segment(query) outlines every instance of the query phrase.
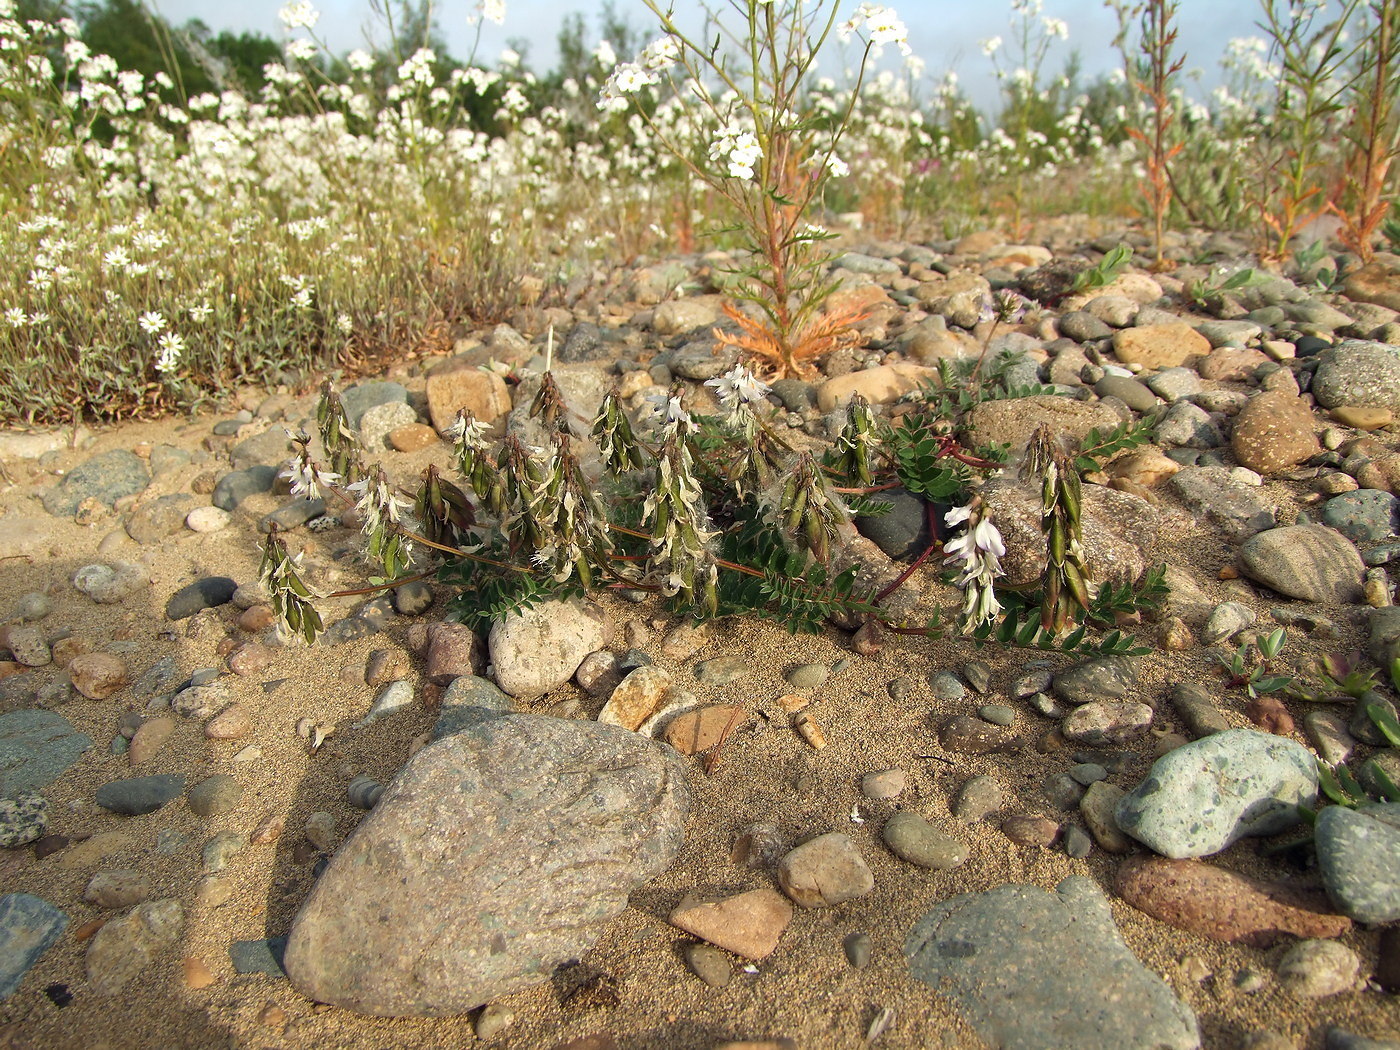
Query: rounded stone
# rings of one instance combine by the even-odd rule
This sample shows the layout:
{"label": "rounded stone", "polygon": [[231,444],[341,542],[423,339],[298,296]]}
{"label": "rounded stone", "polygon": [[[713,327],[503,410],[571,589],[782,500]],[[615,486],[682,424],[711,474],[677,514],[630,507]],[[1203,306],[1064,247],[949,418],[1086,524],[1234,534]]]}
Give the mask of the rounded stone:
{"label": "rounded stone", "polygon": [[837,831],[817,837],[797,847],[782,858],[777,869],[778,881],[784,892],[796,903],[807,908],[827,907],[866,895],[874,888],[874,876],[865,860],[849,836]]}
{"label": "rounded stone", "polygon": [[707,985],[714,988],[723,988],[729,984],[733,975],[733,966],[727,953],[720,949],[707,944],[693,944],[686,947],[685,954],[687,964],[693,972]]}
{"label": "rounded stone", "polygon": [[128,673],[127,665],[120,657],[106,653],[86,653],[76,657],[69,663],[68,672],[74,688],[85,697],[98,700],[106,699],[126,684]]}
{"label": "rounded stone", "polygon": [[188,529],[197,533],[209,533],[219,531],[227,527],[232,519],[228,511],[216,506],[195,507],[185,518],[185,524]]}
{"label": "rounded stone", "polygon": [[902,811],[893,815],[886,823],[882,831],[882,838],[896,856],[919,866],[936,870],[948,870],[958,867],[968,859],[969,851],[965,844],[939,830],[918,814],[908,811]]}
{"label": "rounded stone", "polygon": [[35,793],[25,792],[10,798],[0,799],[0,848],[12,848],[36,841],[44,836],[48,827],[48,804],[44,797]]}
{"label": "rounded stone", "polygon": [[1356,953],[1345,945],[1333,940],[1303,940],[1289,947],[1278,964],[1279,982],[1286,992],[1300,998],[1322,998],[1348,991],[1355,987],[1360,966],[1360,960]]}
{"label": "rounded stone", "polygon": [[207,818],[229,811],[235,807],[243,791],[242,786],[232,776],[225,774],[215,774],[190,787],[186,793],[186,798],[191,810],[200,817]]}

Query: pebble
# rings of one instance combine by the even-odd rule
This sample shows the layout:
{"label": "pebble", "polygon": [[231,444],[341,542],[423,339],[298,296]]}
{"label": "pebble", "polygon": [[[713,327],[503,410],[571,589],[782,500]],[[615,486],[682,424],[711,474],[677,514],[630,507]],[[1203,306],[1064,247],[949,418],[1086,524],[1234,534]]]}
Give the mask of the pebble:
{"label": "pebble", "polygon": [[1400,500],[1388,492],[1367,489],[1358,491],[1346,492],[1331,498],[1322,506],[1321,517],[1322,523],[1339,532],[1354,543],[1373,543],[1392,538],[1397,531],[1397,510],[1400,506]]}
{"label": "pebble", "polygon": [[1095,746],[1122,745],[1140,738],[1149,730],[1154,717],[1154,710],[1146,704],[1127,701],[1094,701],[1080,706],[1071,711],[1060,724],[1059,731],[1066,740]]}
{"label": "pebble", "polygon": [[1001,828],[1004,835],[1014,843],[1028,847],[1048,848],[1054,844],[1061,831],[1060,825],[1053,820],[1038,814],[1014,813],[1002,819]]}
{"label": "pebble", "polygon": [[42,898],[26,893],[10,893],[0,897],[0,1003],[9,998],[19,987],[25,975],[44,953],[58,941],[70,921],[66,914]]}
{"label": "pebble", "polygon": [[288,940],[285,936],[234,941],[229,945],[229,958],[236,974],[262,974],[274,977],[285,977],[283,960]]}
{"label": "pebble", "polygon": [[870,963],[873,951],[873,939],[869,933],[861,931],[847,935],[842,942],[843,951],[848,962],[852,968],[859,970],[865,969]]}
{"label": "pebble", "polygon": [[683,755],[692,755],[706,752],[730,739],[751,720],[746,709],[732,705],[708,705],[697,709],[680,713],[667,723],[663,735],[665,741]]}
{"label": "pebble", "polygon": [[521,613],[512,613],[494,623],[489,632],[488,645],[497,685],[506,693],[517,698],[535,697],[569,681],[585,656],[603,646],[606,636],[605,613],[595,605],[573,599],[566,601],[545,601]]}
{"label": "pebble", "polygon": [[889,800],[898,797],[904,790],[907,784],[907,775],[904,770],[896,768],[868,773],[861,778],[861,792],[864,797],[874,800]]}
{"label": "pebble", "polygon": [[1122,788],[1104,781],[1090,783],[1078,804],[1079,811],[1096,843],[1106,852],[1115,854],[1126,853],[1132,848],[1133,842],[1117,825],[1115,814],[1117,805],[1127,792]]}
{"label": "pebble", "polygon": [[469,627],[451,622],[427,625],[424,678],[434,684],[446,686],[458,677],[480,675],[485,669],[485,661],[480,639]]}
{"label": "pebble", "polygon": [[951,811],[956,818],[970,824],[983,820],[999,812],[1004,805],[1005,793],[1000,784],[990,775],[978,775],[967,780],[958,788],[951,805]]}
{"label": "pebble", "polygon": [[205,843],[201,850],[201,858],[204,871],[212,874],[223,870],[234,857],[249,846],[249,837],[242,832],[231,830],[219,831]]}
{"label": "pebble", "polygon": [[211,503],[215,508],[230,512],[250,496],[271,491],[276,481],[278,470],[275,466],[259,464],[243,470],[236,470],[222,476],[212,490]]}
{"label": "pebble", "polygon": [[1285,887],[1267,883],[1195,860],[1175,860],[1153,856],[1137,856],[1122,861],[1117,872],[1116,893],[1131,905],[1161,921],[1217,941],[1244,944],[1257,948],[1268,948],[1286,937],[1335,938],[1352,928],[1348,918],[1328,912],[1325,900],[1308,898]]}
{"label": "pebble", "polygon": [[172,621],[185,619],[204,609],[225,605],[231,600],[238,585],[233,579],[226,577],[206,577],[176,591],[167,602],[165,612],[167,618]]}
{"label": "pebble", "polygon": [[128,665],[119,657],[109,653],[86,653],[76,657],[69,663],[68,672],[74,688],[85,697],[99,700],[108,698],[126,684],[128,677]]}
{"label": "pebble", "polygon": [[89,992],[100,997],[116,996],[124,991],[128,983],[153,962],[157,953],[177,942],[184,922],[184,913],[179,901],[169,898],[141,903],[124,915],[107,922],[92,938],[86,951],[86,967]]}
{"label": "pebble", "polygon": [[731,850],[730,859],[732,863],[745,867],[756,868],[775,866],[789,847],[789,839],[773,824],[758,822],[747,826],[736,835]]}
{"label": "pebble", "polygon": [[1342,912],[1361,923],[1378,924],[1400,919],[1400,802],[1365,806],[1355,810],[1340,806],[1326,806],[1317,816],[1314,835],[1318,865],[1328,894]]}
{"label": "pebble", "polygon": [[727,954],[719,949],[706,944],[695,944],[686,946],[685,955],[687,965],[705,984],[713,988],[725,988],[730,982],[733,975],[733,966]]}
{"label": "pebble", "polygon": [[23,792],[12,797],[0,799],[0,848],[13,848],[38,840],[46,834],[49,820],[47,800],[41,795],[29,792]]}
{"label": "pebble", "polygon": [[227,528],[232,519],[229,512],[217,506],[196,507],[185,516],[185,526],[192,531],[198,533],[208,533],[217,532]]}
{"label": "pebble", "polygon": [[419,616],[428,610],[435,600],[432,586],[426,581],[419,580],[406,583],[394,589],[391,593],[394,610],[403,616]]}
{"label": "pebble", "polygon": [[512,1010],[502,1004],[492,1003],[485,1006],[474,1022],[473,1031],[479,1040],[491,1040],[500,1035],[516,1021],[516,1015]]}
{"label": "pebble", "polygon": [[257,524],[257,532],[264,534],[271,532],[274,526],[280,531],[285,532],[293,530],[325,517],[328,503],[323,499],[304,499],[295,500],[262,517]]}
{"label": "pebble", "polygon": [[215,716],[205,727],[205,736],[210,739],[223,741],[240,739],[248,735],[253,729],[252,717],[247,707],[240,703],[234,703]]}
{"label": "pebble", "polygon": [[801,906],[809,908],[828,907],[866,895],[874,889],[874,876],[864,858],[849,836],[838,832],[831,832],[817,837],[797,847],[784,856],[777,866],[777,879],[784,893]]}
{"label": "pebble", "polygon": [[1360,967],[1360,959],[1352,949],[1335,940],[1302,940],[1289,948],[1278,963],[1279,982],[1284,991],[1296,997],[1312,999],[1324,998],[1350,990],[1356,986]]}
{"label": "pebble", "polygon": [[1306,748],[1294,741],[1251,730],[1233,729],[1190,742],[1157,759],[1144,781],[1120,801],[1115,814],[1119,828],[1163,855],[1177,859],[1215,854],[1242,837],[1273,835],[1298,823],[1297,805],[1313,805],[1317,796],[1316,760]]}
{"label": "pebble", "polygon": [[109,811],[129,816],[141,815],[153,812],[180,795],[185,790],[185,777],[173,774],[162,774],[153,776],[130,778],[111,782],[96,790],[95,799],[98,805]]}
{"label": "pebble", "polygon": [[1205,645],[1210,645],[1231,640],[1241,631],[1255,622],[1257,615],[1253,609],[1239,602],[1229,601],[1220,603],[1213,608],[1201,632],[1201,642]]}
{"label": "pebble", "polygon": [[990,753],[1006,753],[1020,750],[1023,742],[1019,736],[1013,732],[969,715],[957,715],[943,724],[938,733],[940,743],[948,751],[971,754]]}
{"label": "pebble", "polygon": [[189,956],[182,958],[182,976],[185,987],[192,990],[198,990],[208,987],[214,983],[216,979],[203,961],[196,957]]}
{"label": "pebble", "polygon": [[986,704],[978,707],[977,714],[979,718],[993,725],[1005,727],[1012,725],[1015,719],[1015,710],[1006,704]]}
{"label": "pebble", "polygon": [[31,591],[22,595],[16,604],[13,616],[20,621],[28,623],[39,621],[51,614],[54,608],[52,600],[47,594],[37,591]]}
{"label": "pebble", "polygon": [[761,960],[772,953],[793,916],[792,907],[784,897],[766,887],[727,897],[709,898],[689,894],[671,911],[668,922],[712,944],[750,959]]}
{"label": "pebble", "polygon": [[186,792],[186,798],[191,810],[197,815],[206,819],[232,810],[237,804],[243,793],[242,787],[234,777],[226,774],[214,774],[189,787]]}
{"label": "pebble", "polygon": [[941,671],[933,674],[929,680],[930,690],[936,699],[947,702],[955,702],[963,699],[966,694],[966,688],[956,675],[947,671]]}
{"label": "pebble", "polygon": [[0,627],[0,647],[8,648],[14,659],[19,663],[29,667],[40,667],[53,663],[53,654],[45,638],[44,632],[37,627],[22,625],[12,625],[8,627]]}
{"label": "pebble", "polygon": [[1107,657],[1076,664],[1054,675],[1052,688],[1055,696],[1068,703],[1079,705],[1098,700],[1123,700],[1138,685],[1139,677],[1137,660],[1127,657]]}
{"label": "pebble", "polygon": [[792,688],[800,690],[810,690],[818,688],[827,680],[831,673],[828,665],[819,663],[805,663],[797,666],[790,670],[785,677],[786,681]]}
{"label": "pebble", "polygon": [[363,727],[383,718],[388,717],[413,705],[415,700],[415,691],[412,683],[404,679],[387,683],[380,687],[367,713],[355,725]]}
{"label": "pebble", "polygon": [[722,656],[698,662],[694,668],[694,675],[700,683],[712,686],[724,686],[739,680],[751,673],[753,669],[747,660],[739,656]]}
{"label": "pebble", "polygon": [[114,910],[130,907],[148,900],[154,891],[149,878],[139,871],[128,869],[96,872],[89,880],[83,894],[83,900],[107,910]]}
{"label": "pebble", "polygon": [[965,844],[936,828],[924,818],[910,811],[902,811],[894,814],[885,824],[882,830],[882,839],[895,855],[908,862],[926,868],[937,870],[950,870],[960,866],[968,860],[969,850]]}
{"label": "pebble", "polygon": [[92,457],[69,472],[56,486],[41,493],[40,499],[47,512],[56,517],[73,517],[85,500],[91,500],[110,508],[124,497],[137,495],[145,489],[150,479],[145,463],[131,452],[123,449],[116,449]]}
{"label": "pebble", "polygon": [[621,726],[635,732],[662,707],[672,690],[672,680],[668,671],[658,666],[643,666],[630,671],[615,688],[598,716],[599,723]]}

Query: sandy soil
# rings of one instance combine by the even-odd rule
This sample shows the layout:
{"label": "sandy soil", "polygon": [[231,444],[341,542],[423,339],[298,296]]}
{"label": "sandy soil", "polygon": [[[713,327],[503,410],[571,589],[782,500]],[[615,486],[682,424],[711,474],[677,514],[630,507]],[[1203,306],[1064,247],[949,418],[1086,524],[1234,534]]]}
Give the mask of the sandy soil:
{"label": "sandy soil", "polygon": [[[719,769],[708,777],[692,762],[694,803],[684,851],[670,870],[642,890],[584,961],[601,975],[594,988],[571,996],[558,982],[502,1000],[517,1020],[489,1045],[525,1049],[606,1032],[623,1048],[708,1049],[730,1039],[792,1038],[804,1049],[857,1047],[881,1007],[896,1011],[881,1048],[982,1046],[946,1002],[909,977],[900,951],[907,929],[936,901],[1014,881],[1050,888],[1068,874],[1084,874],[1111,888],[1117,860],[1096,849],[1087,860],[1011,843],[992,822],[963,826],[947,810],[956,787],[975,774],[992,774],[1007,788],[1008,811],[1053,813],[1038,788],[1073,762],[1072,749],[1050,743],[1010,756],[946,756],[932,726],[977,701],[942,704],[928,691],[927,675],[977,657],[991,662],[995,694],[1040,655],[894,637],[874,658],[856,656],[843,632],[795,638],[766,623],[720,622],[697,658],[742,652],[756,673],[723,689],[707,689],[683,666],[659,659],[702,700],[742,703],[767,714],[730,741]],[[134,772],[108,749],[121,713],[136,706],[123,691],[105,702],[74,698],[60,712],[97,742],[89,754],[48,790],[53,828],[76,844],[40,861],[28,847],[0,852],[0,886],[37,894],[67,911],[72,923],[0,1010],[0,1046],[95,1050],[315,1046],[368,1050],[473,1045],[473,1017],[421,1021],[366,1018],[304,1000],[281,978],[233,973],[229,943],[285,933],[314,876],[300,830],[310,812],[330,811],[344,837],[362,814],[346,800],[345,785],[356,772],[389,779],[435,716],[424,704],[358,732],[346,727],[364,714],[375,691],[362,678],[370,650],[405,647],[409,620],[400,618],[382,635],[337,648],[286,648],[259,678],[230,678],[234,698],[253,711],[254,731],[239,742],[208,741],[197,722],[183,721],[165,749],[139,773],[182,773],[191,784],[214,772],[232,773],[245,789],[238,809],[205,822],[179,800],[148,816],[121,818],[94,805],[96,787]],[[164,602],[177,587],[209,573],[253,581],[260,558],[252,523],[279,501],[267,495],[249,500],[222,533],[181,533],[145,549],[125,537],[116,516],[88,528],[52,518],[53,534],[32,557],[0,562],[0,614],[31,590],[49,590],[57,605],[44,628],[68,628],[92,650],[123,650],[135,673],[173,653],[184,670],[221,666],[220,642],[238,636],[230,606],[173,624],[163,619]],[[665,917],[688,889],[728,892],[774,885],[773,874],[730,863],[734,835],[755,820],[772,822],[793,840],[836,829],[851,834],[875,871],[876,891],[832,910],[799,911],[774,954],[718,990],[701,983],[683,963],[685,937]],[[1198,1013],[1207,1048],[1235,1048],[1251,1033],[1274,1028],[1298,1047],[1320,1047],[1329,1024],[1378,1038],[1400,1034],[1400,1004],[1373,986],[1317,1001],[1291,999],[1272,976],[1279,952],[1223,945],[1163,924],[1114,899],[1113,915],[1132,950]],[[104,915],[81,897],[94,869],[137,868],[186,909],[180,945],[160,955],[115,999],[89,994],[84,974],[84,937]],[[1217,578],[1233,551],[1216,533],[1169,502],[1160,558],[1190,569],[1213,600],[1244,599],[1266,618],[1269,605],[1250,586]],[[879,840],[879,828],[896,806],[915,810],[969,844],[971,859],[953,872],[929,872],[897,860]],[[1227,692],[1209,651],[1196,649],[1146,658],[1141,697],[1159,706],[1158,729],[1179,729],[1165,698],[1172,683],[1187,679],[1213,684],[1233,724],[1247,726],[1241,691]],[[278,841],[244,850],[222,876],[235,890],[219,908],[198,903],[201,844],[220,829],[250,833],[270,816],[286,820]],[[810,712],[824,728],[830,746],[816,753],[788,727],[774,699],[790,690],[781,675],[797,662],[850,660],[817,691]],[[67,583],[112,532],[103,551],[147,566],[152,586],[119,606],[97,606]],[[53,469],[70,468],[100,450],[166,443],[197,449],[214,419],[130,425],[99,433],[90,447],[62,454]],[[8,465],[15,484],[0,493],[5,515],[47,518],[34,495],[54,480],[33,463]],[[1319,643],[1291,631],[1291,659],[1359,645],[1363,607],[1323,609],[1343,630],[1341,643]],[[1212,859],[1223,867],[1264,876],[1312,879],[1245,842]],[[910,786],[894,803],[862,799],[860,776],[889,767],[907,770]],[[672,622],[659,607],[613,602],[613,624],[639,623],[656,642]],[[601,705],[570,685],[528,706],[538,712],[589,716]],[[846,964],[841,939],[860,929],[874,937],[874,962],[861,972]],[[343,529],[320,537],[295,533],[314,564],[355,537]],[[293,729],[302,717],[339,728],[314,755]],[[1147,738],[1112,782],[1131,787],[1149,766],[1153,739]],[[1358,929],[1342,938],[1373,972],[1378,934]],[[88,836],[116,836],[106,858],[74,864],[74,852]],[[141,499],[182,490],[211,462],[161,479]],[[1017,703],[1019,730],[1038,741],[1054,725]],[[199,959],[214,977],[206,988],[187,987],[182,959]],[[918,683],[903,701],[892,700],[887,686],[905,674]],[[1300,486],[1279,484],[1267,494],[1288,509]],[[424,458],[446,459],[446,448],[394,460],[407,471]],[[1263,974],[1263,991],[1245,992],[1236,983],[1248,971]],[[233,761],[251,743],[260,753],[250,761]]]}

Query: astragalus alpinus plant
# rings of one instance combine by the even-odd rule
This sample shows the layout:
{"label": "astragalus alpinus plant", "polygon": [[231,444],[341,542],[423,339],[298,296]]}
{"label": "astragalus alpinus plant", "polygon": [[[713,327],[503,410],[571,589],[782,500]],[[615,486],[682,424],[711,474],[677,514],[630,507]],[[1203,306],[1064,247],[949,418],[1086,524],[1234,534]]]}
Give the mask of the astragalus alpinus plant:
{"label": "astragalus alpinus plant", "polygon": [[[333,496],[356,510],[372,566],[371,587],[326,597],[356,596],[433,575],[455,591],[448,615],[478,629],[544,601],[606,590],[656,593],[676,611],[700,619],[737,615],[775,620],[792,631],[817,631],[831,620],[849,628],[871,622],[901,633],[941,636],[953,622],[974,640],[1091,653],[1143,652],[1112,628],[1116,616],[1154,606],[1161,580],[1151,579],[1144,590],[1091,586],[1080,547],[1078,475],[1114,452],[1144,440],[1148,429],[1122,427],[1106,437],[1091,433],[1076,459],[1040,434],[1029,469],[1042,493],[1047,565],[1040,587],[1000,590],[1003,539],[975,484],[1001,466],[962,447],[934,391],[919,395],[923,405],[891,422],[859,397],[848,404],[844,426],[827,449],[795,448],[772,426],[778,413],[765,383],[738,366],[707,382],[719,401],[720,415],[694,415],[679,384],[631,417],[615,391],[604,396],[585,435],[551,372],[520,371],[531,420],[515,417],[501,440],[464,412],[452,430],[457,482],[428,467],[415,494],[400,490],[363,453],[336,394],[327,384],[317,416],[321,462],[304,434],[287,472],[296,495]],[[925,499],[932,537],[924,551],[891,582],[862,581],[852,518],[889,509],[876,494],[898,486]],[[273,530],[265,541],[262,579],[285,631],[311,642],[324,630],[313,592],[281,534]],[[939,553],[949,582],[962,592],[962,610],[894,614],[885,602],[911,575]]]}
{"label": "astragalus alpinus plant", "polygon": [[[891,9],[864,3],[850,20],[838,26],[836,5],[820,0],[731,0],[730,6],[741,23],[736,30],[711,11],[717,34],[711,43],[698,42],[680,29],[670,12],[647,0],[664,33],[631,62],[617,66],[600,95],[599,107],[607,111],[635,106],[664,147],[672,151],[698,180],[732,206],[738,232],[755,262],[738,272],[743,280],[733,295],[757,308],[758,318],[729,305],[727,312],[741,333],[719,333],[720,341],[741,348],[777,376],[810,375],[812,360],[855,339],[853,327],[864,315],[852,310],[820,311],[837,284],[825,278],[828,233],[809,218],[828,178],[845,175],[849,169],[838,150],[869,62],[889,43],[908,53],[907,31]],[[844,111],[833,118],[805,110],[807,82],[821,50],[834,33],[863,40],[856,86]],[[689,99],[718,130],[702,155],[695,155],[650,118],[639,96],[664,83],[672,93]]]}

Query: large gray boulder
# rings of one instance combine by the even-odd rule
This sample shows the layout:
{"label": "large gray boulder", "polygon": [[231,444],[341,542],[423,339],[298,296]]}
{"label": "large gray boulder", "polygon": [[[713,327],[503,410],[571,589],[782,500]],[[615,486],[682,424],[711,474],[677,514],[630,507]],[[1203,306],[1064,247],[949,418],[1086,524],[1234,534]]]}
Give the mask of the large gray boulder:
{"label": "large gray boulder", "polygon": [[669,866],[681,847],[689,797],[682,761],[672,749],[618,727],[525,714],[507,714],[473,724],[422,749],[394,779],[369,815],[334,856],[293,923],[283,964],[295,988],[311,998],[372,1016],[452,1016],[547,979],[558,964],[580,957],[627,904],[630,892]]}

